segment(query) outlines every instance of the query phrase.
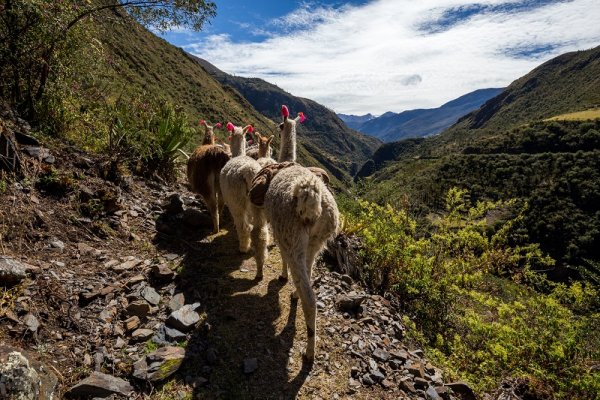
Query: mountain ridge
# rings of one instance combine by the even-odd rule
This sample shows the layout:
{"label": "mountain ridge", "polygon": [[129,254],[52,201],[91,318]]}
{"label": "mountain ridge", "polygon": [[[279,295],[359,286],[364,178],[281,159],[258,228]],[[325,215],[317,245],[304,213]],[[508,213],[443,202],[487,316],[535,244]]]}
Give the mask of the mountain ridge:
{"label": "mountain ridge", "polygon": [[449,101],[437,108],[408,110],[398,113],[388,111],[380,116],[362,121],[358,118],[351,119],[352,127],[361,132],[378,138],[385,142],[392,142],[404,139],[430,136],[441,132],[455,123],[463,116],[478,108],[487,101],[502,92],[503,88],[488,88],[476,90]]}

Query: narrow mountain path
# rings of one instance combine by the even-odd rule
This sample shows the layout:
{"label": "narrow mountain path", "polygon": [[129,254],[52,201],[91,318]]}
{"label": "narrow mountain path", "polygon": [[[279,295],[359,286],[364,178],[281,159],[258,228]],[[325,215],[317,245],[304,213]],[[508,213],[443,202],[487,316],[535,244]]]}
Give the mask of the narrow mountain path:
{"label": "narrow mountain path", "polygon": [[[423,359],[423,351],[406,345],[400,316],[390,299],[368,294],[348,276],[330,271],[322,260],[314,269],[313,286],[317,294],[317,359],[312,367],[303,363],[302,353],[307,339],[301,304],[291,298],[292,284],[279,281],[281,261],[277,247],[272,245],[262,281],[255,280],[256,267],[251,254],[240,254],[231,219],[225,211],[222,231],[211,236],[211,220],[203,206],[181,183],[170,187],[128,176],[118,185],[100,178],[100,162],[75,149],[55,150],[51,175],[40,161],[26,159],[30,177],[20,182],[9,182],[0,197],[0,366],[9,352],[18,351],[44,376],[44,387],[57,398],[104,397],[142,399],[446,399],[456,398],[442,380],[441,371]],[[15,264],[24,271],[10,275]]]}

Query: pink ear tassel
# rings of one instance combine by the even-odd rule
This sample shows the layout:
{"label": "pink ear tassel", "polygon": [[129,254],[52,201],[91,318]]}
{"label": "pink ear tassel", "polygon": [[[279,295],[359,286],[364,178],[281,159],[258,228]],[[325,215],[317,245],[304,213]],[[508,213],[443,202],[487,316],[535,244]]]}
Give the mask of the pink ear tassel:
{"label": "pink ear tassel", "polygon": [[252,125],[249,125],[247,129],[247,133],[251,133],[254,132],[254,129]]}
{"label": "pink ear tassel", "polygon": [[204,120],[202,120],[198,123],[201,125],[206,126],[206,121]]}
{"label": "pink ear tassel", "polygon": [[221,123],[217,123],[215,126],[215,128],[220,129],[222,128],[222,124]]}
{"label": "pink ear tassel", "polygon": [[289,110],[287,106],[286,105],[282,105],[281,109],[281,113],[284,118],[288,118],[289,116]]}
{"label": "pink ear tassel", "polygon": [[252,139],[248,141],[248,144],[251,145],[253,144],[253,140]]}
{"label": "pink ear tassel", "polygon": [[233,132],[234,130],[234,126],[231,122],[227,122],[229,123],[226,126],[227,130]]}
{"label": "pink ear tassel", "polygon": [[302,123],[306,120],[306,118],[303,112],[299,112],[298,115],[300,118],[299,122]]}

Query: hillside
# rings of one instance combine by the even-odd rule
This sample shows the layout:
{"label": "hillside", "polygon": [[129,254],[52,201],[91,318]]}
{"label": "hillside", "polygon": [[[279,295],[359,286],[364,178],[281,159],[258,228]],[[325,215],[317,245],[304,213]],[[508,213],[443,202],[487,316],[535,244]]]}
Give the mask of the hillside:
{"label": "hillside", "polygon": [[[109,18],[99,18],[101,39],[111,56],[111,67],[105,78],[115,95],[124,89],[128,92],[143,92],[152,96],[165,98],[182,107],[196,124],[199,119],[227,122],[231,121],[239,125],[251,123],[263,134],[274,134],[275,138],[273,146],[276,153],[279,141],[277,125],[281,117],[275,113],[270,116],[272,120],[259,112],[234,87],[222,85],[209,74],[197,63],[195,58],[179,48],[173,46],[122,14],[115,11]],[[321,146],[323,139],[302,125],[297,131],[301,138],[297,149],[299,161],[308,165],[318,165],[327,169],[334,178],[334,183],[339,184],[339,180],[349,180],[349,172],[353,169],[349,160],[355,159],[358,166],[371,155],[371,149],[377,146],[377,140],[364,140],[368,145],[361,145],[361,141],[343,137],[338,139],[344,142],[344,146],[336,142],[345,152],[343,158],[333,146]],[[309,120],[322,118],[319,114],[323,109],[306,109]],[[300,111],[301,104],[287,102],[293,112]],[[277,98],[274,107],[280,107],[288,98]],[[305,100],[309,104],[313,103],[309,100]]]}
{"label": "hillside", "polygon": [[205,60],[198,58],[194,58],[223,85],[235,88],[239,92],[261,113],[271,119],[278,120],[280,103],[290,105],[292,110],[305,112],[307,119],[299,133],[300,141],[318,161],[324,165],[340,179],[344,179],[354,175],[362,163],[369,159],[372,154],[380,144],[379,140],[349,129],[334,112],[311,100],[293,96],[280,88],[261,79],[232,76],[220,70]]}
{"label": "hillside", "polygon": [[414,211],[422,215],[443,209],[445,191],[454,186],[468,189],[473,200],[516,198],[522,204],[527,203],[524,230],[532,241],[539,243],[558,263],[553,276],[558,279],[582,274],[593,281],[598,279],[596,263],[600,256],[597,251],[600,245],[599,225],[600,179],[597,174],[600,158],[599,121],[536,121],[567,112],[584,111],[600,99],[600,47],[584,52],[568,53],[546,63],[514,82],[502,93],[437,137],[414,143],[404,141],[390,144],[379,151],[376,158],[362,167],[361,176],[370,176],[366,182],[365,194],[373,200],[400,204],[408,194]]}
{"label": "hillside", "polygon": [[437,134],[457,122],[459,118],[478,108],[487,101],[500,93],[504,89],[496,88],[477,90],[450,101],[437,108],[409,110],[399,113],[388,112],[380,116],[355,125],[358,131],[378,138],[385,142],[393,142],[408,138],[424,137]]}
{"label": "hillside", "polygon": [[432,142],[435,147],[441,148],[444,144],[459,147],[472,140],[472,134],[482,135],[493,134],[534,121],[545,119],[562,114],[585,110],[600,105],[600,46],[589,50],[566,53],[546,62],[512,83],[499,95],[489,100],[479,109],[464,117],[441,136]]}

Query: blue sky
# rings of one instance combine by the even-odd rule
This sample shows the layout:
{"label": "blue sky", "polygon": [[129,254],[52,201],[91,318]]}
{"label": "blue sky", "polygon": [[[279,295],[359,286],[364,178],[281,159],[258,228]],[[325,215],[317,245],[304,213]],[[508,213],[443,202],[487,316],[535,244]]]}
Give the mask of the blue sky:
{"label": "blue sky", "polygon": [[546,60],[568,51],[586,49],[600,45],[600,0],[403,0],[327,1],[217,1],[217,16],[201,33],[176,29],[161,36],[189,52],[207,60],[226,72],[243,76],[263,78],[298,96],[311,98],[338,112],[358,114],[435,107],[475,89],[505,86]]}

